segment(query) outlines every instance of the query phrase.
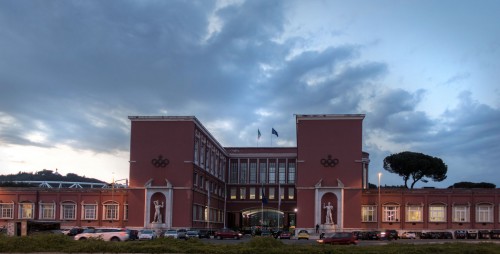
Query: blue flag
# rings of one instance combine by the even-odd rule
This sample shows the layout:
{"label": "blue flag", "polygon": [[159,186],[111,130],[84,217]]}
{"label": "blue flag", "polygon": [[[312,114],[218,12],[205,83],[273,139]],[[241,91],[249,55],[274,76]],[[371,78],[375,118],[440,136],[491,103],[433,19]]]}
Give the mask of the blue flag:
{"label": "blue flag", "polygon": [[258,129],[258,139],[260,139],[261,135],[260,129]]}
{"label": "blue flag", "polygon": [[277,135],[275,136],[279,137],[278,134],[278,133],[273,127],[272,129],[272,134]]}

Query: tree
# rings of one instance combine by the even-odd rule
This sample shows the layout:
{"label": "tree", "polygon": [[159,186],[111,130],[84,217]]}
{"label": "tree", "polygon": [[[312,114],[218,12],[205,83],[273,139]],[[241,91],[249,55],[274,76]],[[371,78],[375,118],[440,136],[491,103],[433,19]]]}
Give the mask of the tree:
{"label": "tree", "polygon": [[405,187],[408,188],[408,181],[411,181],[411,190],[414,186],[418,181],[428,182],[427,178],[428,178],[436,182],[440,182],[447,178],[447,166],[440,158],[434,157],[420,153],[406,151],[400,153],[389,155],[384,160],[384,169],[392,173],[395,173],[403,177]]}
{"label": "tree", "polygon": [[459,182],[452,185],[447,188],[496,188],[496,185],[492,183],[480,182],[482,183],[464,182]]}

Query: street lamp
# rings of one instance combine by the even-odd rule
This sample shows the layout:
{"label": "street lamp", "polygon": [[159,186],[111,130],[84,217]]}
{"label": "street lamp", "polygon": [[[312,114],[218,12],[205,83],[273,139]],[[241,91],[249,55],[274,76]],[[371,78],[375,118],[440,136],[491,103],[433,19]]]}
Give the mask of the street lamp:
{"label": "street lamp", "polygon": [[381,203],[380,199],[381,189],[380,183],[381,185],[381,178],[382,174],[380,171],[378,174],[378,206],[380,207],[379,212],[380,210],[380,215],[376,216],[378,217],[377,222],[378,220],[378,229],[380,229],[380,221],[382,218],[382,207],[380,201]]}

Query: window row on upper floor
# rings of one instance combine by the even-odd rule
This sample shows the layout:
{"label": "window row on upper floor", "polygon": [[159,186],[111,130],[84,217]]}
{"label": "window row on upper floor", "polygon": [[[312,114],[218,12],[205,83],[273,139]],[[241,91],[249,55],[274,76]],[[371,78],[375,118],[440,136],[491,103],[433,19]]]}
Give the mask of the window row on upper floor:
{"label": "window row on upper floor", "polygon": [[[424,205],[407,205],[404,207],[405,211],[404,222],[416,223],[417,222],[424,222],[425,217],[427,222],[437,223],[442,222],[448,222],[451,218],[451,222],[458,223],[466,223],[471,222],[471,205],[451,205],[451,214],[448,214],[449,207],[445,204],[438,203],[440,204],[432,204],[427,207],[427,215],[424,217]],[[473,209],[475,213],[475,222],[480,223],[494,223],[494,205],[489,203],[477,203]],[[401,206],[398,204],[388,204],[382,205],[381,218],[382,222],[401,222]],[[362,222],[377,222],[378,220],[377,212],[380,209],[375,205],[362,205]],[[499,213],[499,222],[500,220],[500,211]]]}
{"label": "window row on upper floor", "polygon": [[225,169],[227,160],[222,151],[213,143],[204,134],[197,130],[195,131],[194,154],[194,163],[215,177],[223,181],[225,177]]}
{"label": "window row on upper floor", "polygon": [[287,187],[283,186],[279,187],[246,187],[242,186],[240,187],[230,187],[230,200],[263,200],[263,202],[274,200],[295,200],[295,187]]}
{"label": "window row on upper floor", "polygon": [[205,190],[206,192],[216,196],[223,197],[225,196],[225,191],[224,187],[219,184],[218,183],[208,179],[207,177],[200,173],[194,170],[193,175],[193,187],[198,189]]}
{"label": "window row on upper floor", "polygon": [[253,184],[257,183],[264,184],[271,184],[280,183],[284,184],[288,183],[293,184],[296,180],[296,159],[288,158],[263,158],[257,159],[240,158],[236,159],[230,159],[229,166],[229,183],[238,184]]}
{"label": "window row on upper floor", "polygon": [[[67,202],[62,202],[58,205],[54,202],[51,203],[39,202],[38,207],[38,218],[35,217],[35,208],[36,204],[31,202],[24,202],[16,204],[12,203],[0,203],[0,219],[28,219],[51,220],[55,220],[57,212],[59,212],[58,220],[77,220],[77,209],[80,209],[80,220],[96,220],[100,219],[105,220],[120,220],[120,206],[117,202],[109,201],[101,204],[93,203],[82,203],[78,206],[76,202]],[[124,220],[128,220],[128,205],[124,204],[122,208],[123,210],[123,216]],[[100,218],[98,217],[99,213],[99,206],[102,210],[102,214]],[[17,204],[17,214],[15,209]]]}

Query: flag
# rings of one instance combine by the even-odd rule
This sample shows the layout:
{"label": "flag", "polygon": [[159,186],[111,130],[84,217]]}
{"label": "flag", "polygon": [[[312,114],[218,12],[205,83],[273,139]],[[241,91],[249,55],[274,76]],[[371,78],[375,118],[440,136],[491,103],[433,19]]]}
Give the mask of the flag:
{"label": "flag", "polygon": [[278,209],[281,205],[281,188],[279,184],[278,185]]}
{"label": "flag", "polygon": [[279,137],[278,134],[278,133],[273,127],[272,129],[272,134],[277,135],[275,136]]}
{"label": "flag", "polygon": [[264,188],[261,188],[262,196],[262,202],[263,204],[267,204],[268,202],[267,198],[266,197],[264,192]]}
{"label": "flag", "polygon": [[261,135],[260,129],[258,129],[258,139],[260,139]]}

